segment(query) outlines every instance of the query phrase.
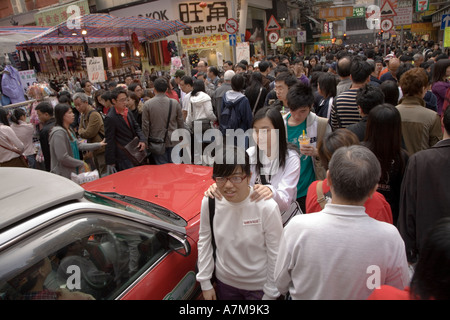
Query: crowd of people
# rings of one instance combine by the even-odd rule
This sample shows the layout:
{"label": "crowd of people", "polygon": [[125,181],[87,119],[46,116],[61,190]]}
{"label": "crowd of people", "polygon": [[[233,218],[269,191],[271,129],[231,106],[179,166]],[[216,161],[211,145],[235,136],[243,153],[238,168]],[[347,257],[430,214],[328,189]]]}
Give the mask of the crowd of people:
{"label": "crowd of people", "polygon": [[[225,141],[223,163],[215,161],[213,165],[214,184],[206,191],[201,212],[198,275],[205,299],[275,299],[282,296],[294,299],[359,299],[391,297],[417,299],[449,299],[448,278],[443,272],[450,262],[449,253],[435,253],[445,244],[427,236],[435,225],[448,215],[446,209],[450,203],[446,188],[450,140],[450,59],[436,44],[424,43],[403,48],[391,47],[384,56],[377,47],[341,47],[334,50],[318,51],[309,56],[273,55],[251,64],[244,60],[236,64],[226,61],[220,69],[201,60],[190,74],[178,69],[173,77],[153,76],[144,83],[130,76],[122,83],[110,82],[95,91],[89,81],[82,81],[78,92],[59,91],[56,106],[47,101],[40,102],[35,109],[40,122],[39,139],[46,170],[70,178],[71,174],[95,168],[102,176],[143,164],[157,165],[172,162],[173,148],[181,142],[171,136],[178,129],[186,129],[191,135],[190,148],[182,149],[183,156],[196,164],[195,142],[204,146],[209,140],[195,133],[194,128],[200,127],[202,133],[211,128],[219,129]],[[36,169],[36,151],[33,147],[33,126],[26,123],[26,114],[20,107],[10,114],[0,107],[0,166],[28,166]],[[254,147],[245,143],[244,163],[238,161],[239,148],[229,130],[253,130]],[[137,148],[148,155],[137,164],[125,147],[135,140]],[[378,291],[367,283],[371,269],[378,278]],[[439,274],[439,279],[427,279],[424,269]],[[432,256],[432,265],[426,266],[423,259]],[[157,151],[155,144],[163,145],[162,151]],[[422,271],[414,272],[416,264]],[[440,233],[447,241],[449,235]]]}

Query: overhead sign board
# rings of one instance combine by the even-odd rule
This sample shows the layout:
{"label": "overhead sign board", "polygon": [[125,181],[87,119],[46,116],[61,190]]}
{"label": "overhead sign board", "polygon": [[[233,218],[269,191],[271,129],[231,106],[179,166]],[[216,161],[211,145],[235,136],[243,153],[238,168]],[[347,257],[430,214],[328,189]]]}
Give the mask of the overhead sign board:
{"label": "overhead sign board", "polygon": [[396,12],[393,5],[390,0],[385,0],[382,5],[380,10],[380,14],[382,17],[385,16],[396,16]]}

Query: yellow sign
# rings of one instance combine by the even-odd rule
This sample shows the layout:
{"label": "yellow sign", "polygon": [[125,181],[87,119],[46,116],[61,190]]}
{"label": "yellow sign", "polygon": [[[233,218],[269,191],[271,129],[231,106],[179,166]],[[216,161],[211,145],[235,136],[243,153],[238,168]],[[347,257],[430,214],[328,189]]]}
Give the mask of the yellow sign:
{"label": "yellow sign", "polygon": [[209,47],[214,47],[220,42],[224,42],[228,41],[228,35],[226,34],[213,34],[211,35],[197,36],[186,38],[181,38],[181,43],[185,49],[195,49]]}
{"label": "yellow sign", "polygon": [[444,47],[450,47],[450,27],[446,27],[444,33]]}

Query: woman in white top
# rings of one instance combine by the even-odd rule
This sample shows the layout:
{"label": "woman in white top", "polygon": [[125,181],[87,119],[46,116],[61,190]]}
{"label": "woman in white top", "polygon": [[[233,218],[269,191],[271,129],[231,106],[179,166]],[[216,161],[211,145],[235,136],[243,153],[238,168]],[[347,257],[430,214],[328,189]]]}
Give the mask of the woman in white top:
{"label": "woman in white top", "polygon": [[193,89],[190,96],[190,100],[187,106],[187,112],[186,123],[190,128],[194,129],[194,121],[201,119],[207,119],[211,122],[213,122],[217,119],[214,113],[210,96],[206,93],[204,81],[200,80],[196,80],[193,84]]}
{"label": "woman in white top", "polygon": [[[300,159],[299,152],[297,147],[287,142],[286,131],[283,119],[281,114],[277,109],[270,107],[264,107],[256,112],[253,121],[253,137],[257,145],[246,149],[250,159],[252,176],[249,184],[253,187],[253,191],[250,197],[252,201],[259,201],[273,198],[279,206],[279,209],[283,216],[283,224],[285,225],[290,217],[290,206],[296,201],[297,185],[300,173]],[[215,183],[204,193],[207,197],[222,199],[222,196]]]}
{"label": "woman in white top", "polygon": [[26,161],[22,160],[22,155],[24,151],[24,146],[23,144],[11,128],[7,116],[6,110],[2,107],[0,107],[0,167],[27,167]]}
{"label": "woman in white top", "polygon": [[11,127],[21,141],[24,145],[24,150],[23,154],[27,157],[28,161],[28,167],[32,168],[36,168],[36,150],[33,143],[33,137],[35,130],[33,124],[26,122],[26,114],[25,110],[21,108],[16,108],[13,112],[11,119]]}

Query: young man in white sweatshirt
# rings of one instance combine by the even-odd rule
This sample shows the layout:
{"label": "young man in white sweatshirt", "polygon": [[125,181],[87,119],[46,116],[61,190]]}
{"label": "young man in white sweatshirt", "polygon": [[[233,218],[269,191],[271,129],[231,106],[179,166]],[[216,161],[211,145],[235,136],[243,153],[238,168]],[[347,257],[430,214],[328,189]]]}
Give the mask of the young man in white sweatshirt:
{"label": "young man in white sweatshirt", "polygon": [[[211,231],[208,198],[204,198],[202,202],[198,248],[198,268],[197,281],[200,282],[205,300],[245,300],[276,299],[279,295],[274,280],[274,271],[281,235],[283,230],[280,213],[277,203],[272,199],[264,201],[252,202],[250,196],[252,189],[249,185],[251,176],[248,156],[245,151],[234,147],[224,147],[223,165],[216,160],[213,166],[213,177],[220,191],[223,196],[221,200],[216,199],[213,222],[213,229]],[[216,285],[215,290],[211,281],[214,273],[216,278]],[[217,245],[214,259],[212,240]]]}

